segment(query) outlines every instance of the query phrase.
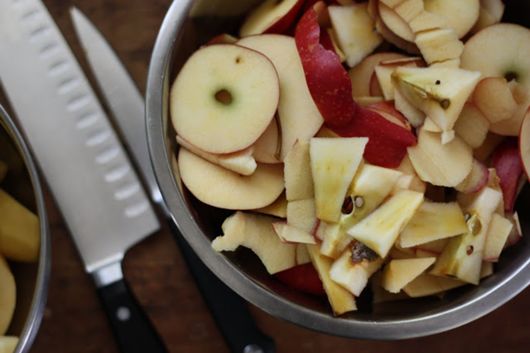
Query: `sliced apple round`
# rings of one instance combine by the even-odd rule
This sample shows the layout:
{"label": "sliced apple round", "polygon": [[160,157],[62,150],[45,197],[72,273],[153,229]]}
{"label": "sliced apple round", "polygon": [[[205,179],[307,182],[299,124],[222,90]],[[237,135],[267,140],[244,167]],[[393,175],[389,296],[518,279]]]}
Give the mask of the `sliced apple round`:
{"label": "sliced apple round", "polygon": [[487,27],[495,24],[501,21],[504,13],[505,7],[503,0],[480,0],[480,8],[479,17],[477,21],[471,31],[472,33],[476,33],[483,29]]}
{"label": "sliced apple round", "polygon": [[268,58],[254,50],[231,44],[218,44],[204,47],[195,52],[184,65],[177,77],[171,91],[171,102],[170,107],[172,122],[176,133],[203,151],[214,153],[229,153],[241,150],[253,144],[267,128],[274,117],[279,102],[280,90],[278,75],[272,63]]}
{"label": "sliced apple round", "polygon": [[240,36],[242,37],[264,33],[282,33],[288,29],[295,19],[305,0],[267,0],[253,10],[245,20],[240,30]]}
{"label": "sliced apple round", "polygon": [[303,68],[294,39],[286,36],[271,34],[247,37],[239,41],[239,45],[255,50],[267,56],[273,63],[278,73],[281,93],[278,108],[281,136],[281,159],[282,161],[297,140],[308,140],[315,135],[323,123],[323,119],[314,101],[307,86]]}
{"label": "sliced apple round", "polygon": [[473,94],[473,101],[476,106],[492,124],[509,119],[513,116],[518,106],[507,80],[503,77],[488,77],[481,80],[477,85]]}
{"label": "sliced apple round", "polygon": [[281,137],[279,131],[278,121],[275,119],[273,119],[270,124],[265,131],[256,142],[253,147],[253,156],[257,162],[271,164],[281,163]]}
{"label": "sliced apple round", "polygon": [[526,115],[521,128],[519,144],[520,146],[520,151],[521,157],[526,174],[530,181],[530,110]]}
{"label": "sliced apple round", "polygon": [[398,13],[388,6],[384,4],[384,2],[380,1],[378,9],[380,18],[388,29],[394,33],[395,35],[404,40],[409,42],[413,42],[415,38],[415,35],[412,30],[408,24]]}
{"label": "sliced apple round", "polygon": [[461,38],[470,31],[477,21],[480,11],[480,0],[468,0],[464,1],[460,0],[423,0],[425,9],[427,11],[442,17],[446,22],[449,27],[455,30],[459,38]]}
{"label": "sliced apple round", "polygon": [[513,24],[503,23],[488,27],[476,34],[466,42],[464,50],[461,59],[461,65],[464,69],[480,71],[484,77],[505,77],[508,81],[515,80],[522,85],[528,90],[530,90],[530,62],[527,60],[530,55],[530,30],[524,27]]}
{"label": "sliced apple round", "polygon": [[471,148],[464,143],[460,138],[456,137],[449,143],[444,145],[440,142],[440,138],[439,134],[429,132],[421,129],[419,133],[417,146],[411,147],[408,150],[409,157],[417,173],[422,180],[438,186],[454,187],[461,183],[470,173],[473,165],[473,157]]}
{"label": "sliced apple round", "polygon": [[260,164],[251,176],[243,176],[206,161],[181,147],[178,157],[178,164],[181,180],[193,195],[201,201],[212,206],[226,209],[241,210],[255,209],[267,206],[275,201],[282,192],[284,188],[283,169],[281,165]]}

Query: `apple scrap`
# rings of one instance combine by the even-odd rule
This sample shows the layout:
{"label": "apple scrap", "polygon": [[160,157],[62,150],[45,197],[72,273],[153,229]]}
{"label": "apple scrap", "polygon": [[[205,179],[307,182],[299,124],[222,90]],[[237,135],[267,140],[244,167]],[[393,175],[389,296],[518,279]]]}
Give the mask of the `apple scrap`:
{"label": "apple scrap", "polygon": [[[219,34],[190,57],[179,73],[171,89],[170,114],[180,147],[174,169],[189,192],[207,205],[237,211],[222,224],[222,233],[211,244],[216,251],[234,251],[243,246],[257,254],[267,272],[291,288],[314,295],[326,295],[335,316],[356,310],[356,299],[370,286],[374,303],[441,294],[450,289],[478,282],[494,273],[494,266],[504,249],[517,243],[522,235],[515,203],[530,174],[530,65],[526,59],[530,54],[530,30],[517,25],[499,23],[505,8],[502,0],[371,0],[360,4],[351,1],[267,0],[249,13],[239,31],[240,39],[228,34]],[[379,51],[383,42],[391,44],[395,51]]]}

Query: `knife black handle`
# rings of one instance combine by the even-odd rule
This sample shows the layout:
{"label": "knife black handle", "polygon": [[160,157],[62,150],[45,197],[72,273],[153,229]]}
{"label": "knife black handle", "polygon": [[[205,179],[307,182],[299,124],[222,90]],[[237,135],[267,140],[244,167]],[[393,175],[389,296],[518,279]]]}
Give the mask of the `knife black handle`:
{"label": "knife black handle", "polygon": [[120,350],[123,353],[166,353],[167,350],[163,342],[156,332],[154,327],[133,296],[125,280],[122,279],[108,285],[98,288],[98,292]]}
{"label": "knife black handle", "polygon": [[276,352],[275,343],[271,338],[260,331],[250,313],[246,302],[216,277],[203,263],[191,248],[174,225],[170,222],[177,243],[192,275],[198,286],[203,298],[207,305],[220,331],[228,345],[232,353],[272,353]]}

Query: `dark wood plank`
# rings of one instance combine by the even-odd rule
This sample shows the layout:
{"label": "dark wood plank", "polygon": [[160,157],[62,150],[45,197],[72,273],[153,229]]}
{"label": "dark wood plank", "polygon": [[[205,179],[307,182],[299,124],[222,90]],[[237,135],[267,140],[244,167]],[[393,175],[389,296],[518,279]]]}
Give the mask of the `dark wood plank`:
{"label": "dark wood plank", "polygon": [[[171,352],[210,353],[228,351],[205,307],[166,226],[162,231],[133,248],[127,255],[125,262],[125,273],[134,291],[166,342]],[[252,308],[259,325],[277,340],[278,352],[325,352],[330,353],[353,352],[414,352],[418,351],[466,353],[479,352],[496,352],[517,353],[528,350],[530,343],[530,315],[525,315],[530,303],[530,291],[527,290],[502,308],[484,318],[462,328],[446,333],[426,338],[397,342],[383,342],[352,340],[329,336],[307,330],[269,316],[257,308]],[[52,278],[48,302],[43,323],[32,353],[58,352],[113,353],[117,351],[104,315],[101,310],[91,281],[84,272],[72,242],[54,203],[48,193],[47,202],[52,233],[53,253]],[[101,30],[122,59],[141,89],[145,89],[145,82],[150,54],[159,25],[169,4],[170,0],[44,0],[80,59],[81,63],[86,66],[74,36],[68,13],[70,5],[78,6]]]}

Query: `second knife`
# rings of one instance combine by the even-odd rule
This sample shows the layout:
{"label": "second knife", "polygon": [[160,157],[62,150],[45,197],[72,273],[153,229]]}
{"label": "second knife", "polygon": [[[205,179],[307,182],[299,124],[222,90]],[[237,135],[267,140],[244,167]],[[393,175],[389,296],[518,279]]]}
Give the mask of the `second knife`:
{"label": "second knife", "polygon": [[[99,87],[107,104],[114,116],[117,123],[123,132],[126,141],[147,182],[154,200],[163,205],[149,160],[144,112],[144,100],[129,75],[112,49],[94,25],[78,10],[74,8],[71,13],[75,28]],[[274,343],[272,339],[265,335],[257,328],[244,300],[227,287],[214,275],[207,268],[197,256],[179,233],[176,227],[172,227],[178,244],[184,257],[219,328],[233,353],[274,353]]]}

